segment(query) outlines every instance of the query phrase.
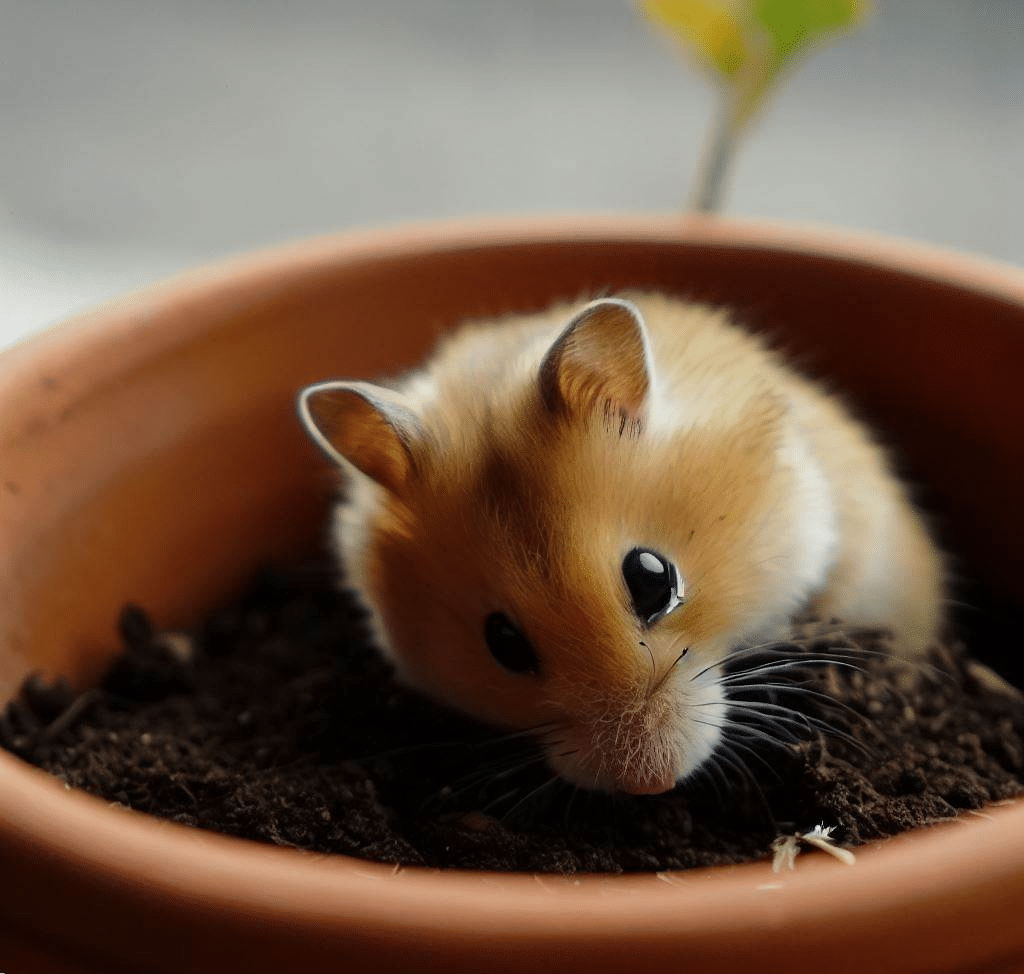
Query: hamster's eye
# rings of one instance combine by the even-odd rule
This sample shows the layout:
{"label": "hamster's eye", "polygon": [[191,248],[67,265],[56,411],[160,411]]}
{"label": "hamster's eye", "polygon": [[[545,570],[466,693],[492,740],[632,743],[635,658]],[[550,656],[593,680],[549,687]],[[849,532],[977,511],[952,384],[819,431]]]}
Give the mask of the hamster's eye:
{"label": "hamster's eye", "polygon": [[635,615],[648,626],[678,606],[681,601],[680,582],[677,570],[664,556],[651,550],[637,547],[631,550],[626,556],[622,565],[622,575],[630,595]]}
{"label": "hamster's eye", "polygon": [[524,634],[503,613],[495,612],[487,616],[484,627],[485,640],[493,657],[500,665],[514,673],[531,673],[536,674],[539,670],[539,662],[531,644]]}

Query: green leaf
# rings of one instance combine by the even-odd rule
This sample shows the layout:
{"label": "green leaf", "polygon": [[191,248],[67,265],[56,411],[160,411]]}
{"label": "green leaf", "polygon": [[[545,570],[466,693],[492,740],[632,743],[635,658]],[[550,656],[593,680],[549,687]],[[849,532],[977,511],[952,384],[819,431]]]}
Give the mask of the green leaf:
{"label": "green leaf", "polygon": [[809,47],[854,28],[867,19],[872,9],[872,0],[636,0],[647,18],[662,27],[684,48],[696,55],[699,64],[722,88],[722,110],[698,172],[693,203],[698,210],[709,211],[719,208],[723,181],[738,142],[764,104],[769,93],[799,54]]}
{"label": "green leaf", "polygon": [[640,0],[640,5],[647,17],[667,30],[671,36],[692,52],[705,67],[727,78],[733,78],[742,70],[749,57],[748,46],[744,36],[742,19],[745,4],[739,0],[648,0]]}
{"label": "green leaf", "polygon": [[752,16],[770,40],[773,51],[773,74],[777,73],[800,50],[837,34],[854,28],[867,19],[871,11],[871,0],[752,0]]}

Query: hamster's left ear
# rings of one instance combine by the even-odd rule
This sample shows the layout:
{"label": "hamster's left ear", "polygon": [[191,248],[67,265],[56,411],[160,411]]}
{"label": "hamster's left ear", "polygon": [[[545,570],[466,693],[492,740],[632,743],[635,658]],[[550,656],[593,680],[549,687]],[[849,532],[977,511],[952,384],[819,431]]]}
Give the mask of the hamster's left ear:
{"label": "hamster's left ear", "polygon": [[652,369],[646,329],[639,308],[625,299],[607,298],[593,301],[578,311],[546,353],[539,372],[539,389],[544,403],[551,412],[583,415],[595,412],[620,416],[634,423],[642,420],[651,382]]}
{"label": "hamster's left ear", "polygon": [[346,461],[393,493],[400,493],[414,470],[414,445],[422,439],[421,423],[400,393],[375,385],[359,382],[331,381],[308,386],[299,394],[298,414],[311,437],[330,458],[343,465]]}

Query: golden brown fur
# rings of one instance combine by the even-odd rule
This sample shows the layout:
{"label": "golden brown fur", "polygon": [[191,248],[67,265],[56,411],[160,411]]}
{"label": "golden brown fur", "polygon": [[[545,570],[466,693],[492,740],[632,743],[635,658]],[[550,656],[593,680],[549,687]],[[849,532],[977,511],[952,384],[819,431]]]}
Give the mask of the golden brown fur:
{"label": "golden brown fur", "polygon": [[[565,328],[580,307],[562,306],[540,315],[469,326],[446,340],[423,369],[388,390],[344,383],[315,386],[303,399],[306,421],[328,451],[357,469],[348,502],[338,508],[336,537],[350,579],[370,605],[380,641],[404,680],[483,720],[513,728],[538,728],[552,767],[575,784],[640,792],[665,790],[705,761],[717,745],[727,714],[718,665],[734,647],[782,633],[794,614],[811,610],[855,624],[883,625],[897,632],[902,653],[917,654],[933,639],[939,626],[942,570],[939,557],[879,448],[838,402],[789,369],[761,340],[732,325],[723,312],[653,294],[635,294],[584,310],[577,328]],[[622,575],[623,555],[637,545],[661,552],[677,566],[686,588],[683,604],[649,628],[635,618]],[[538,673],[510,673],[493,659],[483,640],[483,620],[491,612],[503,612],[529,637],[540,662]]]}

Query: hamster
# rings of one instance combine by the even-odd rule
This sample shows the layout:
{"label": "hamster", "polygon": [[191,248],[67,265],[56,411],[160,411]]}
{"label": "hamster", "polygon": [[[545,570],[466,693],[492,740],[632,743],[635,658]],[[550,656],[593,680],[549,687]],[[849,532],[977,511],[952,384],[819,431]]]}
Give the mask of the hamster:
{"label": "hamster", "polygon": [[707,762],[721,742],[730,715],[722,667],[734,650],[783,637],[798,613],[893,631],[897,653],[914,659],[935,639],[942,618],[942,558],[882,451],[838,399],[793,370],[762,339],[735,325],[725,311],[653,293],[633,293],[465,327],[448,337],[422,368],[391,384],[327,381],[302,390],[298,411],[310,435],[348,474],[348,496],[337,506],[331,531],[348,580],[368,606],[377,641],[404,683],[492,725],[535,733],[554,772],[577,787],[640,794],[666,792]]}

